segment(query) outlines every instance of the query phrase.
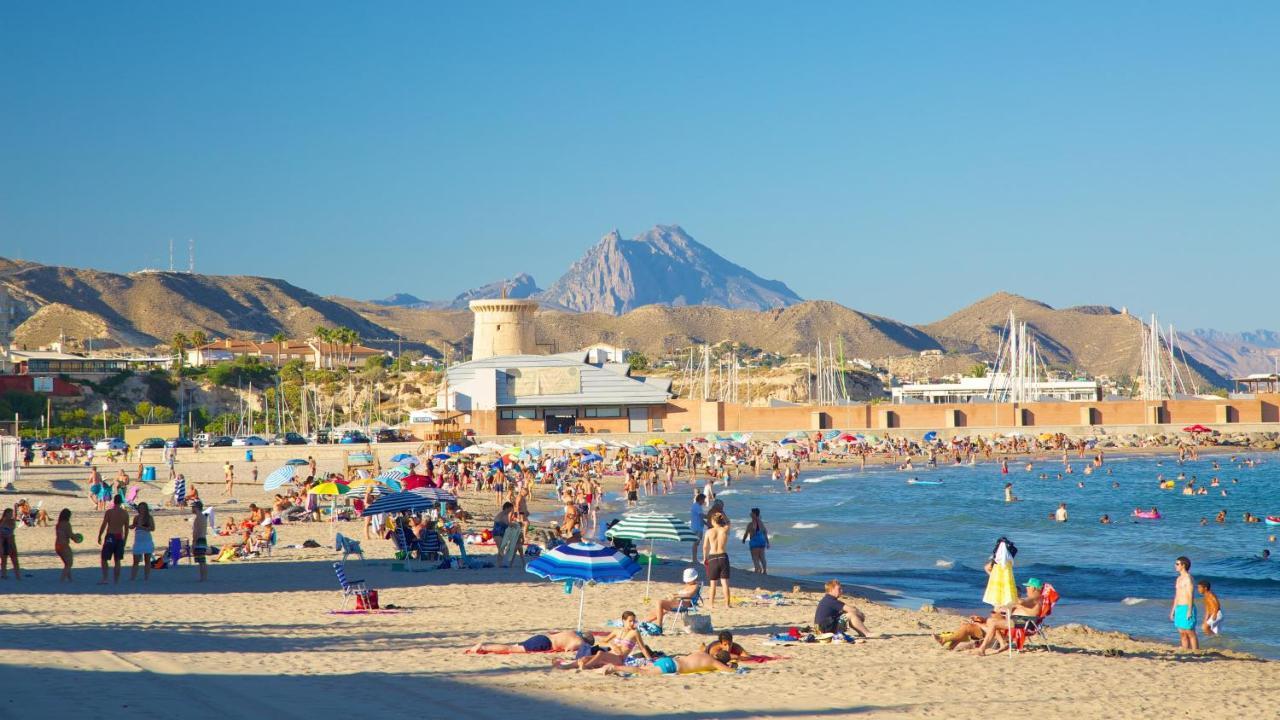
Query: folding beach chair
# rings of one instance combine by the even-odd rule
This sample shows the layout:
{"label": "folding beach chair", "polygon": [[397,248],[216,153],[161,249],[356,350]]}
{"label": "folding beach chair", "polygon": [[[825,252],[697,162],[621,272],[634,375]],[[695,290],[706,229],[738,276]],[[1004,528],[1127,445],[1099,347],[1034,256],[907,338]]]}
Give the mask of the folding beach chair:
{"label": "folding beach chair", "polygon": [[443,558],[445,549],[443,540],[437,532],[433,531],[427,533],[426,538],[419,538],[417,544],[417,550],[421,559],[427,562],[438,562]]}
{"label": "folding beach chair", "polygon": [[363,562],[365,560],[362,549],[358,541],[345,537],[342,533],[337,533],[335,537],[335,549],[343,554],[342,560],[344,563],[349,555],[358,555]]}
{"label": "folding beach chair", "polygon": [[701,612],[702,605],[701,586],[691,598],[682,599],[676,609],[670,612],[677,618],[680,627],[686,632],[693,633],[705,634],[710,632],[710,616]]}
{"label": "folding beach chair", "polygon": [[1041,647],[1046,650],[1050,649],[1047,626],[1046,622],[1060,596],[1054,587],[1050,584],[1044,584],[1040,612],[1035,618],[1014,618],[1014,623],[1009,633],[1009,639],[1015,650],[1021,650],[1029,638],[1039,637]]}
{"label": "folding beach chair", "polygon": [[343,597],[343,609],[346,609],[351,597],[357,597],[361,599],[364,607],[369,607],[369,592],[363,580],[351,580],[346,576],[344,562],[333,562],[334,571],[340,586]]}
{"label": "folding beach chair", "polygon": [[405,525],[398,525],[393,533],[393,537],[397,550],[403,554],[406,569],[413,571],[428,569],[419,551],[417,539]]}

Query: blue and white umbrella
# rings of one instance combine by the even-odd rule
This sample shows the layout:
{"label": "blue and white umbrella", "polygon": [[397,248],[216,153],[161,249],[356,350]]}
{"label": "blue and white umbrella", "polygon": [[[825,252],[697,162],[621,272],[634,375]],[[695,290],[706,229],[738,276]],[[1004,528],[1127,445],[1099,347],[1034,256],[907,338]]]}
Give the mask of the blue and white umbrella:
{"label": "blue and white umbrella", "polygon": [[450,455],[446,453],[438,453],[434,455],[433,454],[432,458],[438,460],[448,460],[450,457]]}
{"label": "blue and white umbrella", "polygon": [[599,462],[603,460],[603,457],[598,454],[594,453],[589,453],[582,456],[581,461],[587,463]]}
{"label": "blue and white umbrella", "polygon": [[441,488],[433,487],[419,487],[408,491],[422,496],[441,504],[457,502],[457,497],[452,493]]}
{"label": "blue and white umbrella", "polygon": [[407,459],[412,459],[416,461],[416,457],[411,454],[407,453],[401,453],[391,457],[391,462],[399,463]]}
{"label": "blue and white umbrella", "polygon": [[930,431],[925,433],[923,437],[923,441],[927,443],[933,443],[937,438],[939,434],[935,431]]}
{"label": "blue and white umbrella", "polygon": [[405,467],[412,467],[420,464],[421,461],[415,456],[410,456],[398,461],[399,465]]}
{"label": "blue and white umbrella", "polygon": [[281,487],[289,483],[295,477],[297,470],[297,466],[286,464],[267,475],[264,480],[263,487],[264,491],[270,491]]}
{"label": "blue and white umbrella", "polygon": [[385,495],[371,503],[362,511],[361,516],[365,517],[385,513],[395,513],[404,511],[415,512],[429,508],[437,504],[436,501],[414,492],[398,492]]}
{"label": "blue and white umbrella", "polygon": [[463,446],[459,444],[451,444],[446,447],[446,453],[456,453],[460,452],[463,448]]}
{"label": "blue and white umbrella", "polygon": [[581,585],[578,631],[582,629],[585,598],[585,582],[610,583],[627,581],[640,571],[640,566],[615,548],[587,542],[562,545],[544,552],[525,567],[528,572],[548,580],[573,582]]}

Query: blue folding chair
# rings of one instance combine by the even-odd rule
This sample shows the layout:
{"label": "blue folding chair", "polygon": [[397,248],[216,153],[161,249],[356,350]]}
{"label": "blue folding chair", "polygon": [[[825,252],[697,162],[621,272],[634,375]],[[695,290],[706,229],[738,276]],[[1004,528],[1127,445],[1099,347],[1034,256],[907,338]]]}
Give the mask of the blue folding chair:
{"label": "blue folding chair", "polygon": [[369,607],[369,592],[365,584],[364,580],[351,580],[346,576],[344,563],[340,561],[333,563],[335,574],[340,585],[344,600],[343,609],[346,609],[350,598],[355,597],[361,598],[365,607]]}

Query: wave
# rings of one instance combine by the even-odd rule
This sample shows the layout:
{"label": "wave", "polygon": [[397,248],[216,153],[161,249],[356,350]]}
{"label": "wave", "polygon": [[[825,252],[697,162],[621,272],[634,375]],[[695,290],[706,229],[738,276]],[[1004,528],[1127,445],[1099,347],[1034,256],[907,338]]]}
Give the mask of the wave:
{"label": "wave", "polygon": [[790,526],[794,529],[810,529],[817,528],[819,525],[816,523],[797,522]]}
{"label": "wave", "polygon": [[824,482],[828,480],[840,477],[840,475],[832,474],[825,475],[821,475],[810,478],[801,479],[803,483],[815,484]]}
{"label": "wave", "polygon": [[1122,604],[1129,606],[1137,605],[1148,601],[1148,598],[1134,597],[1126,597],[1121,600]]}
{"label": "wave", "polygon": [[730,488],[722,490],[715,491],[716,496],[731,495],[739,494],[738,490]]}
{"label": "wave", "polygon": [[955,561],[940,559],[935,561],[935,567],[946,569],[950,569],[954,568],[956,564]]}

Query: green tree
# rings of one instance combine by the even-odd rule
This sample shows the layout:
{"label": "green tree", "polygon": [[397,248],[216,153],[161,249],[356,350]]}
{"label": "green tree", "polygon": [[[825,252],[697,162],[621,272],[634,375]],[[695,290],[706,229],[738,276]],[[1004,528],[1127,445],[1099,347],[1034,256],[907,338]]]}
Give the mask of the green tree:
{"label": "green tree", "polygon": [[275,362],[276,366],[280,366],[280,356],[281,350],[286,339],[286,337],[282,332],[277,332],[271,337],[271,341],[275,344]]}
{"label": "green tree", "polygon": [[184,350],[189,346],[190,341],[184,333],[180,332],[175,332],[170,341],[170,347],[175,358],[174,366],[180,375],[184,362]]}
{"label": "green tree", "polygon": [[988,372],[988,366],[984,363],[977,363],[970,367],[966,374],[968,377],[977,378],[982,378],[987,376]]}
{"label": "green tree", "polygon": [[198,348],[208,343],[208,338],[205,332],[199,329],[195,329],[189,336],[191,345]]}
{"label": "green tree", "polygon": [[649,366],[649,359],[643,353],[637,352],[632,352],[628,357],[628,365],[632,371],[641,371],[646,370]]}

